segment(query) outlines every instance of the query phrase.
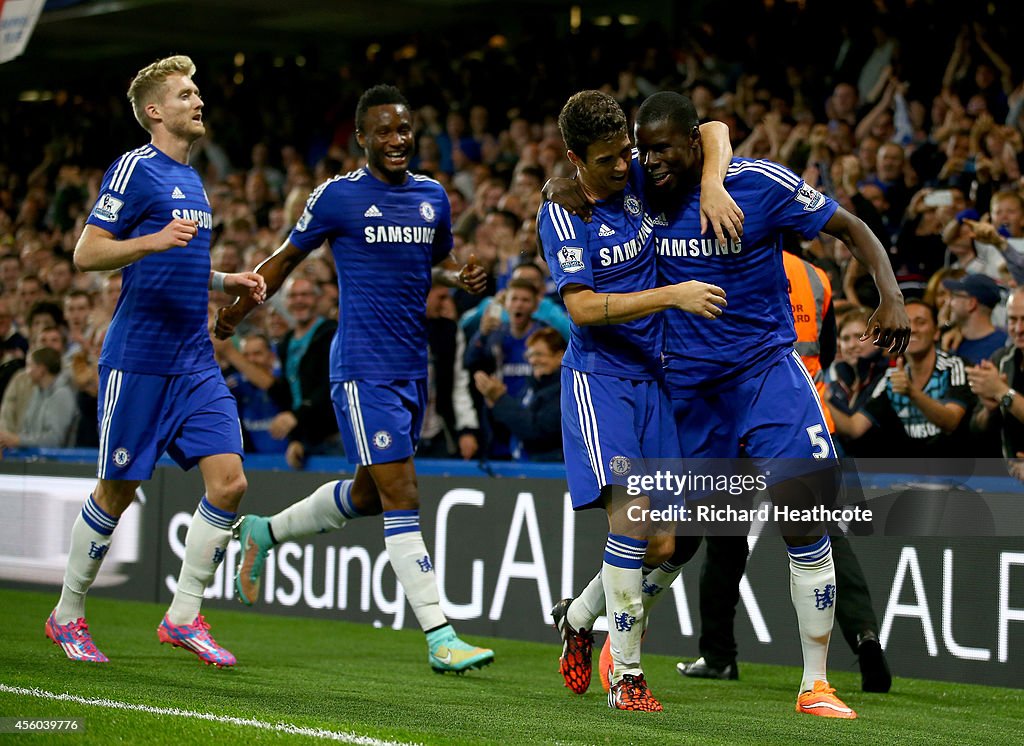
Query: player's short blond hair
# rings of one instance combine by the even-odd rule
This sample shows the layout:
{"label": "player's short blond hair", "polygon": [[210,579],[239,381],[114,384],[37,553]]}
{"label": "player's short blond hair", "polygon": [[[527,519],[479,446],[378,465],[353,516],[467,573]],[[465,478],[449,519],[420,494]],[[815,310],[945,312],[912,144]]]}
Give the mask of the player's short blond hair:
{"label": "player's short blond hair", "polygon": [[133,79],[128,89],[127,96],[132,106],[135,118],[146,131],[150,131],[150,124],[144,108],[159,97],[162,93],[163,85],[170,76],[180,74],[191,78],[196,70],[194,63],[187,55],[176,55],[158,60],[140,70]]}

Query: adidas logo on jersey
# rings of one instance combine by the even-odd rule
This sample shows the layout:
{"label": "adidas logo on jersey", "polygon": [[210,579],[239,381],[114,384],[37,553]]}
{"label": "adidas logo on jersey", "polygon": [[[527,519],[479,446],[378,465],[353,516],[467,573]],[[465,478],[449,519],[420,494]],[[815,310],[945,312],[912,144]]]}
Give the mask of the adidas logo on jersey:
{"label": "adidas logo on jersey", "polygon": [[377,218],[382,217],[382,213],[376,205],[371,205],[364,213],[364,217],[369,218]]}
{"label": "adidas logo on jersey", "polygon": [[659,226],[668,226],[668,221],[665,213],[660,213],[653,221],[654,225]]}
{"label": "adidas logo on jersey", "polygon": [[606,225],[602,223],[600,227],[598,232],[598,236],[603,237],[611,236],[615,234],[615,231]]}
{"label": "adidas logo on jersey", "polygon": [[172,199],[186,199],[186,195],[182,192],[180,188],[176,186],[173,191],[171,195]]}

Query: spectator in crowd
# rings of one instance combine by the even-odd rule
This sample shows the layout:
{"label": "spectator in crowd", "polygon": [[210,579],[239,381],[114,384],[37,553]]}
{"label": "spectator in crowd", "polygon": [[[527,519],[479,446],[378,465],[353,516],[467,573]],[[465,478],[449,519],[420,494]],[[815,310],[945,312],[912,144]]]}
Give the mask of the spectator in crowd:
{"label": "spectator in crowd", "polygon": [[102,284],[102,291],[99,302],[95,304],[93,317],[94,321],[93,327],[99,338],[94,341],[102,344],[102,339],[113,317],[121,292],[123,281],[120,269],[105,275]]}
{"label": "spectator in crowd", "polygon": [[46,274],[46,284],[50,296],[59,302],[71,288],[74,277],[74,269],[71,260],[66,257],[56,257],[47,269]]}
{"label": "spectator in crowd", "polygon": [[[479,371],[498,376],[513,398],[521,398],[532,373],[526,357],[526,339],[543,325],[532,319],[539,302],[537,289],[534,283],[524,278],[509,282],[501,302],[510,317],[507,323],[501,321],[500,305],[493,305],[491,311],[482,317],[479,329],[467,346],[464,366],[472,373]],[[491,418],[487,419],[491,427],[488,441],[488,455],[493,458],[509,459],[515,447],[507,427]]]}
{"label": "spectator in crowd", "polygon": [[16,319],[22,328],[28,329],[28,314],[33,305],[46,298],[45,289],[42,282],[36,274],[23,274],[19,279],[17,285],[17,314]]}
{"label": "spectator in crowd", "polygon": [[503,425],[514,437],[518,444],[512,455],[516,461],[561,461],[563,457],[560,400],[561,391],[560,378],[561,363],[567,345],[565,339],[554,329],[547,327],[533,332],[527,340],[527,357],[533,373],[523,394],[518,400],[508,394],[508,387],[496,377],[478,370],[474,375],[475,386],[483,397],[495,421]]}
{"label": "spectator in crowd", "polygon": [[67,356],[72,355],[85,347],[91,334],[90,319],[93,309],[93,300],[91,294],[83,290],[71,289],[63,298],[63,313],[67,328]]}
{"label": "spectator in crowd", "polygon": [[74,444],[78,447],[99,447],[98,422],[98,406],[99,372],[95,350],[90,346],[81,348],[71,355],[64,358],[69,360],[67,367],[80,415],[78,421]]}
{"label": "spectator in crowd", "polygon": [[837,320],[837,357],[830,369],[828,401],[831,405],[849,414],[860,410],[869,398],[888,367],[888,360],[880,348],[874,345],[870,338],[864,339],[871,310],[861,307],[853,307],[839,314]]}
{"label": "spectator in crowd", "polygon": [[[946,247],[945,266],[963,270],[971,274],[981,273],[998,280],[1005,264],[1002,254],[997,247],[987,243],[975,241],[976,236],[975,227],[978,223],[979,215],[972,207],[959,212],[953,220],[948,221],[942,232],[942,240]],[[988,236],[988,229],[981,227],[982,234]]]}
{"label": "spectator in crowd", "polygon": [[279,197],[282,193],[284,182],[284,174],[269,163],[270,149],[266,142],[258,142],[251,148],[251,161],[252,165],[247,176],[257,176],[262,178],[274,195]]}
{"label": "spectator in crowd", "polygon": [[884,215],[889,225],[898,227],[902,220],[903,214],[910,201],[912,192],[906,183],[904,172],[906,166],[904,149],[898,143],[889,142],[881,145],[877,151],[876,172],[872,182],[882,190],[888,207]]}
{"label": "spectator in crowd", "polygon": [[944,265],[946,245],[943,241],[943,229],[946,224],[944,216],[948,208],[935,203],[952,199],[953,190],[945,190],[944,194],[922,189],[916,193],[903,213],[904,218],[897,235],[892,262],[898,273],[903,277],[923,281]]}
{"label": "spectator in crowd", "polygon": [[927,304],[936,309],[940,333],[946,333],[952,330],[951,312],[950,303],[952,295],[942,282],[948,279],[958,280],[966,276],[965,270],[959,268],[945,267],[935,272],[926,284],[922,299]]}
{"label": "spectator in crowd", "polygon": [[1019,191],[1006,190],[993,195],[990,206],[990,222],[967,221],[973,231],[977,251],[989,250],[993,247],[1002,253],[1010,273],[1017,284],[1024,284],[1024,198]]}
{"label": "spectator in crowd", "polygon": [[289,278],[285,292],[287,310],[294,324],[278,343],[277,352],[282,374],[268,392],[272,399],[290,403],[285,409],[273,418],[268,432],[274,439],[288,439],[286,458],[291,468],[301,468],[307,456],[335,442],[338,430],[335,418],[324,415],[331,411],[330,386],[328,375],[331,343],[337,324],[318,315],[316,311],[319,288],[313,281],[301,276]]}
{"label": "spectator in crowd", "polygon": [[10,295],[6,296],[0,296],[0,348],[3,364],[15,359],[24,360],[28,350],[28,339],[20,333],[15,322],[15,301]]}
{"label": "spectator in crowd", "polygon": [[[238,402],[239,417],[242,427],[245,452],[285,454],[290,444],[286,437],[275,437],[271,430],[274,420],[283,410],[282,402],[275,400],[270,394],[273,389],[280,396],[285,387],[273,387],[279,375],[273,348],[268,338],[262,333],[248,333],[241,338],[240,349],[236,349],[231,339],[221,340],[214,338],[214,350],[223,371],[228,387]],[[290,404],[292,400],[288,399],[283,403]]]}
{"label": "spectator in crowd", "polygon": [[46,329],[53,328],[62,329],[66,327],[64,315],[60,305],[50,300],[42,300],[37,302],[29,309],[26,319],[26,327],[30,339],[34,338],[40,332]]}
{"label": "spectator in crowd", "polygon": [[1010,293],[1007,303],[1008,344],[991,356],[966,370],[970,388],[978,398],[971,422],[971,430],[977,433],[999,432],[1003,455],[1009,462],[1011,474],[1024,482],[1024,399],[1019,392],[1024,391],[1024,290],[1017,288]]}
{"label": "spectator in crowd", "polygon": [[324,318],[332,321],[337,322],[338,313],[339,291],[336,279],[331,279],[318,282],[319,293],[317,307],[317,313]]}
{"label": "spectator in crowd", "polygon": [[479,447],[479,419],[470,393],[468,372],[463,365],[466,345],[465,334],[456,321],[456,311],[449,287],[434,282],[426,300],[428,354],[427,405],[416,455],[422,457],[471,459],[477,454]]}
{"label": "spectator in crowd", "polygon": [[78,411],[74,395],[67,384],[59,380],[61,369],[61,354],[50,347],[39,347],[30,353],[26,371],[32,385],[32,393],[24,416],[16,432],[0,429],[0,451],[21,447],[62,447],[71,445]]}
{"label": "spectator in crowd", "polygon": [[18,280],[22,273],[22,264],[20,259],[17,254],[6,254],[0,257],[0,287],[2,287],[3,294],[7,297],[13,297],[16,293]]}
{"label": "spectator in crowd", "polygon": [[955,353],[971,366],[989,358],[997,350],[1006,344],[1007,334],[992,324],[992,311],[1001,301],[1000,289],[993,279],[983,274],[969,274],[961,280],[944,280],[943,285],[951,292],[950,305],[951,321],[957,333],[949,337],[943,337],[944,347],[947,351]]}
{"label": "spectator in crowd", "polygon": [[[555,328],[566,340],[569,336],[569,319],[564,307],[553,298],[546,294],[546,273],[533,259],[523,259],[512,272],[511,280],[525,279],[533,283],[539,299],[538,306],[532,317],[534,320]],[[481,320],[495,301],[495,297],[487,297],[479,305],[463,314],[459,321],[460,326],[471,337],[476,334]],[[509,320],[508,311],[502,307],[501,322],[506,324]]]}
{"label": "spectator in crowd", "polygon": [[[27,366],[14,373],[4,391],[0,411],[0,429],[15,433],[20,430],[31,401],[34,383]],[[44,347],[55,350],[60,356],[64,355],[64,340],[62,332],[56,327],[51,325],[38,328],[32,339],[31,352]],[[57,375],[62,385],[67,385],[69,380],[68,372],[58,369]]]}
{"label": "spectator in crowd", "polygon": [[[487,213],[482,224],[477,228],[477,246],[485,251],[493,250],[497,257],[497,286],[500,290],[506,286],[515,267],[522,259],[520,247],[516,239],[521,220],[516,214],[506,209],[496,209]],[[487,244],[490,248],[483,248],[480,244]]]}
{"label": "spectator in crowd", "polygon": [[905,306],[911,323],[911,336],[904,358],[898,359],[895,367],[889,368],[863,409],[850,415],[830,404],[838,433],[850,439],[861,439],[875,426],[870,452],[863,455],[886,456],[899,453],[903,458],[926,457],[962,457],[971,452],[967,434],[965,414],[973,409],[974,398],[968,387],[963,360],[936,348],[937,323],[934,308],[919,300],[908,299]]}

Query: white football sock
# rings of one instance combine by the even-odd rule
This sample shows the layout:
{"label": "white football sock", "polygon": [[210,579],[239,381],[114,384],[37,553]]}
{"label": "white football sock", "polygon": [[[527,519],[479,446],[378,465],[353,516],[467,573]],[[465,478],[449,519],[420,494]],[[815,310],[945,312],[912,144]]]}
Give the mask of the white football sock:
{"label": "white football sock", "polygon": [[447,620],[441,610],[435,572],[420,531],[418,510],[384,511],[384,529],[385,545],[393,569],[423,631],[428,631],[447,624]]}
{"label": "white football sock", "polygon": [[567,611],[566,620],[572,628],[578,631],[582,629],[591,630],[597,618],[605,613],[605,594],[602,576],[600,570],[570,605]]}
{"label": "white football sock", "polygon": [[642,562],[648,541],[609,533],[601,572],[605,593],[611,653],[614,669],[611,679],[612,685],[618,684],[623,675],[641,675],[641,641],[644,625],[644,609],[641,597]]}
{"label": "white football sock", "polygon": [[641,587],[646,629],[649,619],[649,611],[661,598],[680,574],[682,569],[682,565],[672,565],[668,561],[649,572],[645,572]]}
{"label": "white football sock", "polygon": [[112,533],[119,520],[104,512],[90,495],[73,525],[61,596],[55,610],[55,620],[57,624],[66,624],[85,616],[85,596],[94,581],[111,543]]}
{"label": "white football sock", "polygon": [[342,528],[348,520],[360,516],[351,503],[351,488],[354,480],[335,480],[322,485],[306,497],[271,517],[270,525],[273,536],[278,543]]}
{"label": "white football sock", "polygon": [[204,591],[213,579],[218,565],[224,558],[226,548],[232,537],[231,527],[236,518],[236,514],[227,512],[213,506],[204,495],[192,519],[185,540],[185,554],[177,584],[177,588],[167,614],[170,623],[176,625],[191,624],[200,612]]}
{"label": "white football sock", "polygon": [[800,692],[810,691],[815,680],[827,681],[826,668],[830,635],[833,627],[836,593],[836,578],[829,539],[827,535],[813,545],[801,547],[788,547],[791,580],[790,585],[792,602],[797,615],[803,658],[803,673]]}

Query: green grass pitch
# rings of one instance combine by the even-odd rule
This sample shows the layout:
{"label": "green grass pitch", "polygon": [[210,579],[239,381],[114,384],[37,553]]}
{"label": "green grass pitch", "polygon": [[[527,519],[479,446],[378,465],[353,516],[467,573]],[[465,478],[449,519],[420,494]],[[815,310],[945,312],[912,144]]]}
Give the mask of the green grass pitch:
{"label": "green grass pitch", "polygon": [[1024,698],[1018,690],[897,678],[890,695],[861,694],[857,674],[834,672],[831,683],[861,717],[854,721],[829,720],[794,713],[798,668],[743,664],[740,682],[696,681],[678,677],[673,657],[646,656],[645,670],[653,691],[665,705],[665,713],[630,713],[609,711],[596,674],[590,691],[582,698],[563,688],[557,669],[558,646],[552,629],[550,645],[495,639],[471,638],[496,650],[495,664],[464,676],[436,675],[428,668],[422,634],[347,623],[263,615],[250,611],[213,611],[209,617],[215,637],[239,657],[234,670],[217,670],[200,664],[192,654],[157,643],[155,629],[165,609],[156,604],[90,599],[89,625],[99,646],[112,660],[104,665],[73,663],[43,635],[43,624],[57,596],[1,589],[0,717],[86,718],[84,734],[0,735],[0,741],[52,743],[246,743],[314,741],[314,737],[242,724],[44,699],[10,691],[29,689],[110,701],[329,731],[320,737],[373,739],[430,744],[788,744],[1002,744],[1024,740]]}

